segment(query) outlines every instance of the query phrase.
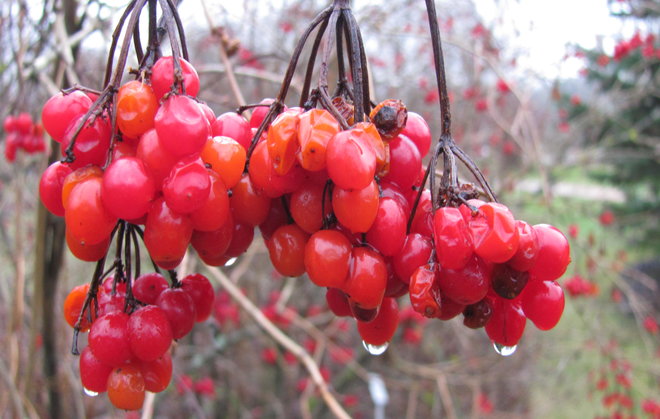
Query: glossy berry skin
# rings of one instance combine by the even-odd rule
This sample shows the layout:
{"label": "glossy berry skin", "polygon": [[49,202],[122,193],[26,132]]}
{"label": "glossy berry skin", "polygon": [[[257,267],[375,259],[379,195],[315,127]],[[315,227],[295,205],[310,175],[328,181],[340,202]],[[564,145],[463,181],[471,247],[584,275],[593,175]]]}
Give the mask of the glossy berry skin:
{"label": "glossy berry skin", "polygon": [[509,300],[498,297],[494,297],[492,301],[493,312],[488,322],[485,326],[486,333],[493,342],[506,346],[516,346],[523,335],[526,323],[526,318],[521,308],[519,299]]}
{"label": "glossy berry skin", "polygon": [[204,275],[197,273],[193,274],[190,274],[181,279],[181,288],[192,298],[195,308],[195,322],[201,322],[209,318],[213,308],[215,293],[209,280]]}
{"label": "glossy berry skin", "polygon": [[208,139],[200,155],[205,164],[210,165],[211,169],[218,174],[227,188],[231,190],[240,180],[245,166],[246,158],[246,149],[240,144],[231,138],[223,136],[215,136]]}
{"label": "glossy berry skin", "polygon": [[334,288],[327,288],[326,293],[326,300],[328,307],[332,312],[335,315],[339,317],[348,317],[352,316],[351,308],[347,297],[341,290]]}
{"label": "glossy berry skin", "polygon": [[177,266],[181,261],[186,251],[192,235],[192,223],[187,215],[178,214],[170,209],[165,202],[163,198],[159,198],[154,201],[147,217],[144,232],[144,243],[151,257],[158,265],[164,269],[171,269]]}
{"label": "glossy berry skin", "polygon": [[[82,128],[76,137],[73,149],[75,160],[69,164],[73,170],[79,168],[89,165],[103,166],[106,161],[111,139],[111,130],[110,123],[100,115],[93,120],[91,118],[84,123]],[[65,152],[73,138],[78,126],[84,120],[84,115],[73,122],[66,131],[61,143],[61,153],[62,157],[67,157]]]}
{"label": "glossy berry skin", "polygon": [[304,171],[298,164],[294,164],[285,174],[281,175],[276,172],[273,159],[270,155],[265,141],[261,141],[256,146],[250,159],[250,164],[248,169],[250,177],[255,187],[271,198],[276,198],[296,191],[305,180],[305,175]]}
{"label": "glossy berry skin", "polygon": [[230,215],[225,223],[218,229],[210,232],[194,231],[191,240],[191,244],[205,264],[212,266],[222,266],[228,258],[224,257],[232,241],[234,229],[234,222]]}
{"label": "glossy berry skin", "polygon": [[89,345],[97,359],[105,364],[115,367],[119,366],[129,361],[133,356],[130,346],[128,335],[128,327],[129,315],[120,311],[106,314],[95,320],[91,327],[88,339]]}
{"label": "glossy berry skin", "polygon": [[285,208],[282,199],[273,199],[271,203],[268,215],[264,221],[259,224],[259,229],[264,240],[268,240],[277,228],[290,223],[289,214]]}
{"label": "glossy berry skin", "polygon": [[407,235],[403,246],[399,252],[392,257],[392,262],[394,271],[399,280],[408,283],[413,272],[419,267],[427,263],[430,257],[432,249],[432,243],[431,239],[418,233],[412,233]]}
{"label": "glossy berry skin", "polygon": [[421,156],[415,144],[405,136],[399,135],[389,143],[390,155],[389,169],[388,174],[383,178],[395,183],[402,189],[408,189],[414,185],[419,175],[421,167]]}
{"label": "glossy berry skin", "polygon": [[377,215],[372,225],[366,234],[367,242],[370,244],[384,256],[393,256],[399,252],[403,246],[406,236],[406,228],[407,218],[402,207],[397,201],[392,198],[383,198],[379,200],[379,205]]}
{"label": "glossy berry skin", "polygon": [[544,224],[533,225],[533,228],[537,234],[539,246],[538,256],[534,264],[529,270],[530,275],[535,278],[541,280],[556,280],[565,272],[567,267],[570,262],[570,248],[569,243],[565,236],[556,228],[550,225]]}
{"label": "glossy berry skin", "polygon": [[107,389],[108,397],[114,407],[124,410],[137,410],[141,408],[143,404],[145,396],[145,382],[140,369],[136,364],[127,364],[116,368],[111,372],[108,378]]}
{"label": "glossy berry skin", "polygon": [[207,170],[207,174],[211,184],[208,196],[200,208],[190,213],[190,217],[193,224],[194,229],[200,231],[214,231],[221,227],[227,220],[229,216],[230,210],[228,191],[220,177],[213,171]]}
{"label": "glossy berry skin", "polygon": [[116,118],[117,126],[124,135],[130,138],[137,138],[145,132],[153,127],[154,119],[158,106],[158,101],[151,87],[143,82],[136,80],[128,82],[121,86],[117,94],[116,101]]}
{"label": "glossy berry skin", "polygon": [[255,227],[265,221],[268,216],[271,203],[271,199],[263,194],[255,188],[249,176],[246,173],[241,179],[237,185],[232,190],[232,195],[230,199],[230,204],[234,218],[236,222],[245,223]]}
{"label": "glossy berry skin", "polygon": [[454,301],[443,294],[441,296],[440,302],[441,312],[436,316],[438,319],[446,321],[451,319],[462,313],[465,308],[465,305]]}
{"label": "glossy berry skin", "polygon": [[220,136],[230,138],[237,142],[244,150],[248,150],[252,137],[252,132],[250,128],[249,123],[244,117],[234,112],[228,112],[220,115],[214,120],[211,126],[213,136],[216,137]]}
{"label": "glossy berry skin", "polygon": [[412,307],[415,311],[426,317],[432,318],[438,316],[441,311],[441,301],[440,290],[437,279],[438,269],[434,264],[424,264],[417,268],[410,277],[409,290],[410,299]]}
{"label": "glossy berry skin", "polygon": [[289,172],[296,162],[296,155],[299,149],[298,136],[299,110],[290,109],[276,116],[268,130],[266,143],[269,156],[276,174],[282,176]]}
{"label": "glossy berry skin", "polygon": [[61,142],[64,137],[67,130],[72,123],[89,110],[93,102],[83,91],[74,91],[68,94],[65,94],[61,92],[51,97],[45,104],[42,110],[41,119],[45,129],[55,142]]}
{"label": "glossy berry skin", "polygon": [[458,208],[450,207],[441,207],[434,212],[433,219],[433,229],[437,259],[442,269],[460,270],[466,265],[473,255],[473,247],[467,224],[465,221]]}
{"label": "glossy berry skin", "polygon": [[372,180],[364,189],[343,189],[336,186],[333,191],[332,206],[334,212],[339,222],[347,228],[353,233],[367,232],[371,228],[378,213],[379,202],[378,189],[376,182]]}
{"label": "glossy berry skin", "polygon": [[174,95],[168,98],[159,108],[154,119],[154,126],[164,150],[178,158],[201,152],[211,133],[210,125],[203,112],[194,100],[187,96]]}
{"label": "glossy berry skin", "polygon": [[441,269],[438,278],[440,289],[444,295],[458,303],[466,305],[473,304],[479,301],[486,296],[489,288],[492,271],[492,266],[474,254],[462,269]]}
{"label": "glossy berry skin", "polygon": [[168,351],[159,358],[150,362],[140,362],[139,365],[145,384],[145,390],[151,392],[157,393],[165,390],[168,386],[172,377],[172,360],[169,351]]}
{"label": "glossy berry skin", "polygon": [[57,161],[49,165],[40,178],[39,189],[39,193],[41,201],[48,211],[57,216],[63,217],[65,211],[62,202],[62,191],[64,180],[72,171],[70,166],[59,161]]}
{"label": "glossy berry skin", "polygon": [[152,176],[156,190],[161,190],[163,181],[170,173],[171,169],[179,159],[166,151],[163,147],[155,129],[151,129],[142,135],[138,144],[136,152],[136,157],[143,161],[144,164]]}
{"label": "glossy berry skin", "polygon": [[485,298],[476,303],[466,306],[463,312],[463,323],[467,328],[476,329],[484,327],[489,321],[492,314],[492,309],[490,299]]}
{"label": "glossy berry skin", "polygon": [[188,214],[200,209],[205,203],[209,197],[211,186],[211,180],[202,160],[198,157],[192,156],[183,159],[176,163],[172,168],[168,177],[164,179],[162,188],[164,198],[167,204],[172,210],[181,214]]}
{"label": "glossy berry skin", "polygon": [[128,323],[127,330],[131,351],[135,357],[142,361],[153,361],[161,357],[170,347],[172,340],[172,331],[167,317],[163,310],[155,305],[149,305],[140,308],[131,314]]}
{"label": "glossy berry skin", "polygon": [[[331,198],[325,185],[310,181],[306,181],[300,188],[291,194],[289,202],[289,211],[293,219],[299,227],[311,235],[321,229],[324,217],[328,216],[332,207]],[[323,198],[324,190],[327,193],[325,199]]]}
{"label": "glossy berry skin", "polygon": [[[411,232],[421,234],[427,237],[433,237],[434,233],[433,232],[434,218],[432,210],[431,195],[429,189],[424,189],[420,197],[415,213],[411,227]],[[413,207],[415,196],[410,203],[411,211]]]}
{"label": "glossy berry skin", "polygon": [[[154,93],[159,101],[166,93],[170,92],[174,81],[174,61],[172,56],[163,56],[157,60],[152,68],[151,82]],[[185,95],[194,96],[198,94],[200,87],[199,77],[194,67],[189,62],[180,57],[180,63],[182,71],[183,83],[185,90]],[[183,93],[179,87],[176,93]]]}
{"label": "glossy berry skin", "polygon": [[432,139],[430,128],[428,124],[421,115],[409,111],[406,125],[402,131],[401,134],[409,138],[417,147],[422,158],[427,155],[431,145]]}
{"label": "glossy berry skin", "polygon": [[318,286],[341,289],[343,286],[350,267],[350,260],[352,247],[349,241],[343,233],[335,230],[320,230],[312,235],[309,239],[305,247],[304,262],[307,273],[312,282]]}
{"label": "glossy berry skin", "polygon": [[304,169],[310,171],[319,171],[326,168],[326,152],[328,143],[333,136],[337,134],[340,130],[339,124],[333,116],[327,110],[321,109],[312,109],[299,115],[299,122],[297,135],[300,148],[297,154],[297,160]]}
{"label": "glossy berry skin", "polygon": [[502,263],[507,261],[513,257],[518,249],[519,239],[515,220],[508,208],[501,204],[495,203],[487,203],[480,206],[476,215],[473,215],[468,223],[475,253],[485,260],[494,263]]}
{"label": "glossy berry skin", "polygon": [[94,392],[101,393],[106,391],[108,378],[113,369],[114,368],[103,363],[96,358],[88,345],[82,351],[80,355],[79,362],[80,377],[83,387],[88,390]]}
{"label": "glossy berry skin", "polygon": [[161,293],[157,300],[156,305],[162,309],[166,315],[171,327],[173,339],[180,339],[189,333],[192,329],[194,325],[196,316],[194,302],[191,296],[184,290],[180,288],[169,288]]}
{"label": "glossy berry skin", "polygon": [[239,256],[247,250],[252,242],[254,237],[254,227],[248,224],[239,222],[235,222],[233,225],[233,229],[231,241],[224,255],[229,258]]}
{"label": "glossy berry skin", "polygon": [[133,157],[125,157],[113,161],[106,169],[103,175],[101,194],[104,206],[112,216],[126,220],[138,219],[147,213],[156,194],[155,184],[148,170],[140,159]]}
{"label": "glossy berry skin", "polygon": [[[76,324],[89,290],[90,285],[88,283],[74,287],[65,298],[63,305],[63,312],[66,322],[73,328]],[[80,326],[80,332],[86,332],[90,329],[91,323],[88,319],[89,310],[83,317]],[[95,314],[90,318],[95,319]]]}
{"label": "glossy berry skin", "polygon": [[343,290],[349,297],[353,301],[362,309],[376,309],[382,302],[387,282],[387,269],[384,260],[377,252],[366,247],[358,247],[352,249],[351,262],[346,280],[344,284]]}
{"label": "glossy berry skin", "polygon": [[269,107],[275,100],[271,98],[266,98],[261,100],[259,104],[264,106],[258,106],[253,109],[251,117],[249,121],[249,125],[251,129],[257,129],[261,124],[269,111]]}
{"label": "glossy berry skin", "polygon": [[554,281],[543,281],[534,278],[528,283],[520,297],[522,309],[526,317],[533,322],[538,329],[543,330],[549,330],[555,327],[559,321],[563,312],[565,303],[564,294],[560,285]]}
{"label": "glossy berry skin", "polygon": [[309,238],[308,234],[295,224],[290,224],[278,228],[267,242],[270,259],[275,269],[282,275],[287,276],[296,277],[302,275],[305,271],[304,257],[305,253],[305,246]]}
{"label": "glossy berry skin", "polygon": [[97,166],[84,166],[86,167],[78,168],[65,177],[62,186],[62,193],[61,198],[63,206],[66,209],[68,205],[68,199],[74,187],[92,178],[102,179],[103,170]]}
{"label": "glossy berry skin", "polygon": [[155,304],[159,295],[166,289],[168,288],[168,282],[162,274],[155,272],[143,274],[136,278],[132,285],[133,296],[139,301],[146,304]]}
{"label": "glossy berry skin", "polygon": [[330,177],[337,187],[344,189],[362,189],[369,185],[373,180],[376,170],[376,156],[372,147],[354,130],[348,130],[337,133],[328,143],[326,154],[326,161],[328,173]]}
{"label": "glossy berry skin", "polygon": [[363,322],[358,320],[357,326],[360,336],[364,342],[371,345],[378,346],[388,343],[394,335],[397,329],[399,322],[399,311],[396,299],[392,298],[385,298],[382,303],[375,318],[369,322]]}
{"label": "glossy berry skin", "polygon": [[514,269],[521,272],[528,271],[535,263],[538,256],[539,245],[536,230],[526,222],[521,220],[517,220],[516,223],[519,239],[518,248],[514,256],[506,263]]}
{"label": "glossy berry skin", "polygon": [[106,210],[101,198],[102,180],[97,177],[92,177],[74,186],[69,195],[66,203],[65,222],[68,229],[73,237],[81,241],[92,244],[101,242],[109,237],[118,219],[113,216]]}
{"label": "glossy berry skin", "polygon": [[493,271],[491,287],[500,297],[508,299],[516,298],[523,290],[528,282],[529,276],[528,272],[522,272],[512,269],[508,263],[506,264],[496,265]]}
{"label": "glossy berry skin", "polygon": [[65,238],[69,251],[77,258],[83,261],[90,262],[96,262],[106,255],[111,243],[110,236],[97,243],[88,243],[73,236],[69,231],[69,229],[65,229]]}
{"label": "glossy berry skin", "polygon": [[391,259],[386,259],[386,263],[388,274],[386,289],[384,295],[385,297],[398,298],[408,294],[409,290],[409,284],[400,280],[396,274],[394,273],[394,269],[392,265]]}

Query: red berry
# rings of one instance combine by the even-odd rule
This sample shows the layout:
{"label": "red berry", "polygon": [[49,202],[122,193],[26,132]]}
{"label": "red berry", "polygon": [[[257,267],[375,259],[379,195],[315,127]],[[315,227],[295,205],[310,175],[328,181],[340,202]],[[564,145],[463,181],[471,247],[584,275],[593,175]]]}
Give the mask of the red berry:
{"label": "red berry", "polygon": [[562,276],[570,262],[570,248],[569,243],[565,236],[555,227],[545,224],[539,224],[532,227],[537,234],[539,247],[537,259],[533,266],[529,270],[530,275],[535,278],[541,280],[555,280]]}
{"label": "red berry", "polygon": [[156,190],[154,181],[144,164],[140,159],[133,157],[125,157],[113,161],[104,172],[101,193],[104,206],[112,216],[126,220],[138,219],[147,213],[156,194]]}
{"label": "red berry", "polygon": [[399,322],[399,309],[395,298],[385,298],[382,303],[376,316],[371,322],[363,322],[358,320],[357,325],[358,331],[363,341],[367,344],[375,346],[380,346],[388,343],[392,338],[397,329]]}
{"label": "red berry", "polygon": [[91,327],[88,339],[90,347],[97,359],[105,364],[116,367],[128,362],[133,356],[130,346],[128,335],[128,326],[129,316],[121,311],[106,314],[95,320]]}
{"label": "red berry", "polygon": [[435,241],[436,257],[442,269],[460,270],[466,265],[473,255],[473,250],[472,241],[469,233],[468,226],[458,208],[450,207],[441,207],[434,212],[433,219],[433,236]]}
{"label": "red berry", "polygon": [[489,321],[485,326],[486,333],[492,341],[498,344],[506,346],[516,346],[524,332],[526,321],[525,316],[521,308],[519,299],[509,300],[498,297],[494,297],[492,306],[493,312]]}
{"label": "red berry", "polygon": [[418,313],[430,318],[438,316],[441,311],[441,301],[440,290],[437,277],[438,269],[435,264],[424,264],[417,268],[410,277],[409,290],[412,308]]}
{"label": "red berry", "polygon": [[153,272],[140,275],[134,282],[132,285],[133,296],[139,301],[146,304],[155,304],[157,299],[161,292],[162,292],[169,287],[167,281],[161,273]]}
{"label": "red berry", "polygon": [[124,410],[137,410],[141,408],[143,404],[145,396],[145,382],[140,369],[137,365],[131,364],[127,364],[116,368],[109,374],[107,386],[108,397],[111,402],[116,408]]}
{"label": "red berry", "polygon": [[277,271],[284,276],[296,277],[302,275],[305,271],[305,265],[304,261],[305,251],[305,246],[309,238],[308,234],[295,224],[288,224],[280,227],[275,231],[270,239],[266,242],[268,249],[271,262]]}
{"label": "red berry", "polygon": [[213,287],[208,279],[202,274],[197,273],[185,276],[181,281],[181,288],[189,294],[193,301],[196,315],[195,319],[198,323],[209,318],[212,310],[215,295]]}
{"label": "red berry", "polygon": [[203,112],[195,101],[188,96],[174,95],[167,99],[159,108],[154,119],[154,125],[161,144],[168,153],[178,157],[182,157],[201,152],[211,133],[210,125]]}
{"label": "red berry", "polygon": [[351,261],[348,275],[344,285],[343,290],[360,308],[367,309],[374,309],[378,307],[382,301],[387,283],[387,269],[384,261],[378,253],[366,247],[357,247],[352,250]]}
{"label": "red berry", "polygon": [[165,313],[160,307],[153,305],[149,305],[139,309],[131,314],[128,323],[127,329],[130,346],[132,352],[135,357],[143,361],[153,361],[161,357],[170,347],[172,340],[172,331],[167,317]]}
{"label": "red berry", "polygon": [[476,214],[473,214],[468,223],[475,253],[485,260],[494,263],[502,263],[507,261],[515,255],[518,248],[519,240],[516,222],[512,214],[506,206],[496,203],[486,203],[479,207]]}
{"label": "red berry", "polygon": [[565,302],[563,290],[557,282],[553,281],[544,281],[533,279],[526,286],[521,295],[521,299],[522,309],[526,317],[532,321],[540,330],[549,330],[555,327],[559,321],[563,312]]}
{"label": "red berry", "polygon": [[[159,100],[174,87],[174,61],[172,56],[163,56],[157,60],[152,68],[151,81],[154,93]],[[180,57],[180,62],[182,73],[183,83],[185,90],[185,95],[194,96],[198,94],[200,87],[199,77],[194,67],[189,62]],[[180,89],[176,89],[176,93],[184,93]]]}
{"label": "red berry", "polygon": [[80,377],[82,385],[86,390],[98,393],[105,392],[107,388],[108,377],[114,368],[103,363],[94,355],[90,347],[86,346],[80,354],[79,363]]}
{"label": "red berry", "polygon": [[335,230],[320,230],[312,235],[309,239],[305,247],[304,264],[308,275],[314,284],[321,287],[342,288],[349,270],[351,253],[351,244],[344,234]]}
{"label": "red berry", "polygon": [[156,301],[156,305],[162,309],[167,317],[171,327],[173,339],[180,339],[189,333],[192,329],[194,325],[196,316],[194,302],[190,295],[184,290],[180,288],[169,288],[161,293]]}

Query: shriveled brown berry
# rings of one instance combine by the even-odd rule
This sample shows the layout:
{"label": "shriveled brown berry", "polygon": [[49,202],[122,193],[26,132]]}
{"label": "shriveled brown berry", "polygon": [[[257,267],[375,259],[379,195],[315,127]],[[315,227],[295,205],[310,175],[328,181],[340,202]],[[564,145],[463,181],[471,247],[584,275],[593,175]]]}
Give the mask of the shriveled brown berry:
{"label": "shriveled brown berry", "polygon": [[477,329],[485,326],[488,322],[493,312],[492,307],[488,300],[485,298],[476,303],[466,306],[462,313],[464,317],[463,322],[465,326],[473,329]]}
{"label": "shriveled brown berry", "polygon": [[375,124],[379,133],[384,141],[388,142],[398,136],[405,127],[407,120],[408,113],[405,105],[401,100],[391,99],[387,99],[376,106],[370,113],[370,121]]}
{"label": "shriveled brown berry", "polygon": [[521,272],[512,268],[507,264],[501,264],[494,267],[492,279],[492,289],[500,296],[507,299],[514,299],[522,292],[529,279],[529,272]]}

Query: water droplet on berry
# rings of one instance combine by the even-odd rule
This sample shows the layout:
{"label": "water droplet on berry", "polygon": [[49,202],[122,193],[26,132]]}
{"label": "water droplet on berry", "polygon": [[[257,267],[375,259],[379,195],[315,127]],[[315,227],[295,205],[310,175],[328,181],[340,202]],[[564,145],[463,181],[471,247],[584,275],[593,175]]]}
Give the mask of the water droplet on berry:
{"label": "water droplet on berry", "polygon": [[87,396],[91,397],[95,397],[98,396],[99,393],[97,392],[95,392],[84,387],[83,388],[84,392]]}
{"label": "water droplet on berry", "polygon": [[373,345],[363,341],[363,345],[366,350],[372,355],[373,355],[377,356],[382,354],[386,351],[389,346],[389,342],[387,342],[381,345]]}
{"label": "water droplet on berry", "polygon": [[511,346],[507,346],[499,344],[494,342],[493,345],[496,352],[500,355],[505,357],[514,354],[517,348],[517,345]]}
{"label": "water droplet on berry", "polygon": [[232,257],[234,258],[231,258],[225,262],[224,267],[228,267],[232,266],[236,262],[238,258],[236,257]]}

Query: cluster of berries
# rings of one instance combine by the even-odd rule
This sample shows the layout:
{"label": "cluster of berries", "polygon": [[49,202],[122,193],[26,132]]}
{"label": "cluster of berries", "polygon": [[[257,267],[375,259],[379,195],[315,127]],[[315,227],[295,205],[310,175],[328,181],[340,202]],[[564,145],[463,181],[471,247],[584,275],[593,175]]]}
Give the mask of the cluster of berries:
{"label": "cluster of berries", "polygon": [[5,157],[8,162],[14,162],[16,158],[16,154],[18,150],[22,150],[28,154],[32,154],[45,152],[46,148],[46,144],[43,137],[44,129],[40,123],[35,123],[29,113],[24,112],[14,116],[10,115],[5,118],[3,126],[6,133],[5,146]]}
{"label": "cluster of berries", "polygon": [[[92,112],[95,106],[88,95],[80,91],[53,96],[44,106],[42,117],[47,132],[62,145],[62,155],[72,157],[52,164],[42,175],[40,189],[41,200],[53,214],[65,217],[67,242],[72,253],[82,260],[93,261],[100,259],[108,250],[113,229],[120,219],[144,226],[144,243],[154,262],[163,269],[172,269],[180,263],[191,241],[195,242],[197,235],[205,236],[227,224],[230,217],[228,189],[238,183],[245,164],[245,149],[228,137],[220,137],[225,120],[222,116],[217,118],[209,107],[194,98],[199,90],[199,80],[195,69],[181,58],[182,84],[174,82],[173,57],[161,57],[153,66],[149,80],[130,81],[121,86],[115,97],[116,110],[112,119],[106,111]],[[118,136],[115,141],[110,141],[113,130]]]}
{"label": "cluster of berries", "polygon": [[95,306],[84,306],[90,291],[90,283],[75,287],[64,300],[64,318],[72,326],[83,332],[89,331],[88,344],[83,350],[79,359],[81,382],[87,393],[93,395],[107,391],[109,399],[115,407],[127,410],[141,409],[145,396],[145,391],[160,392],[168,387],[172,376],[172,363],[170,348],[174,339],[180,339],[189,333],[196,322],[204,321],[210,316],[213,305],[214,291],[208,279],[200,274],[192,274],[185,277],[174,287],[170,287],[164,277],[158,273],[148,273],[140,276],[131,283],[130,295],[127,290],[128,282],[119,282],[109,277],[97,288]]}
{"label": "cluster of berries", "polygon": [[[433,209],[430,190],[422,189],[416,211],[408,224],[423,178],[421,160],[428,152],[431,140],[428,124],[417,114],[408,112],[400,101],[386,100],[374,109],[368,122],[358,123],[343,131],[331,112],[321,109],[288,109],[276,117],[256,143],[249,159],[249,169],[231,198],[234,217],[246,227],[251,240],[254,227],[259,227],[275,269],[284,276],[307,275],[314,284],[325,288],[328,305],[336,315],[356,317],[360,335],[371,353],[382,351],[395,333],[399,320],[397,298],[409,293],[413,308],[424,316],[448,320],[463,312],[465,325],[472,328],[486,327],[487,335],[499,346],[515,346],[522,335],[527,317],[544,331],[554,327],[562,314],[564,303],[563,291],[556,281],[564,272],[570,260],[568,242],[562,233],[547,224],[533,226],[515,218],[504,205],[471,199],[462,204]],[[267,109],[259,107],[246,127],[254,131],[263,121]],[[203,260],[214,262],[209,254],[199,253]],[[227,255],[215,259],[220,266],[227,259]]]}

